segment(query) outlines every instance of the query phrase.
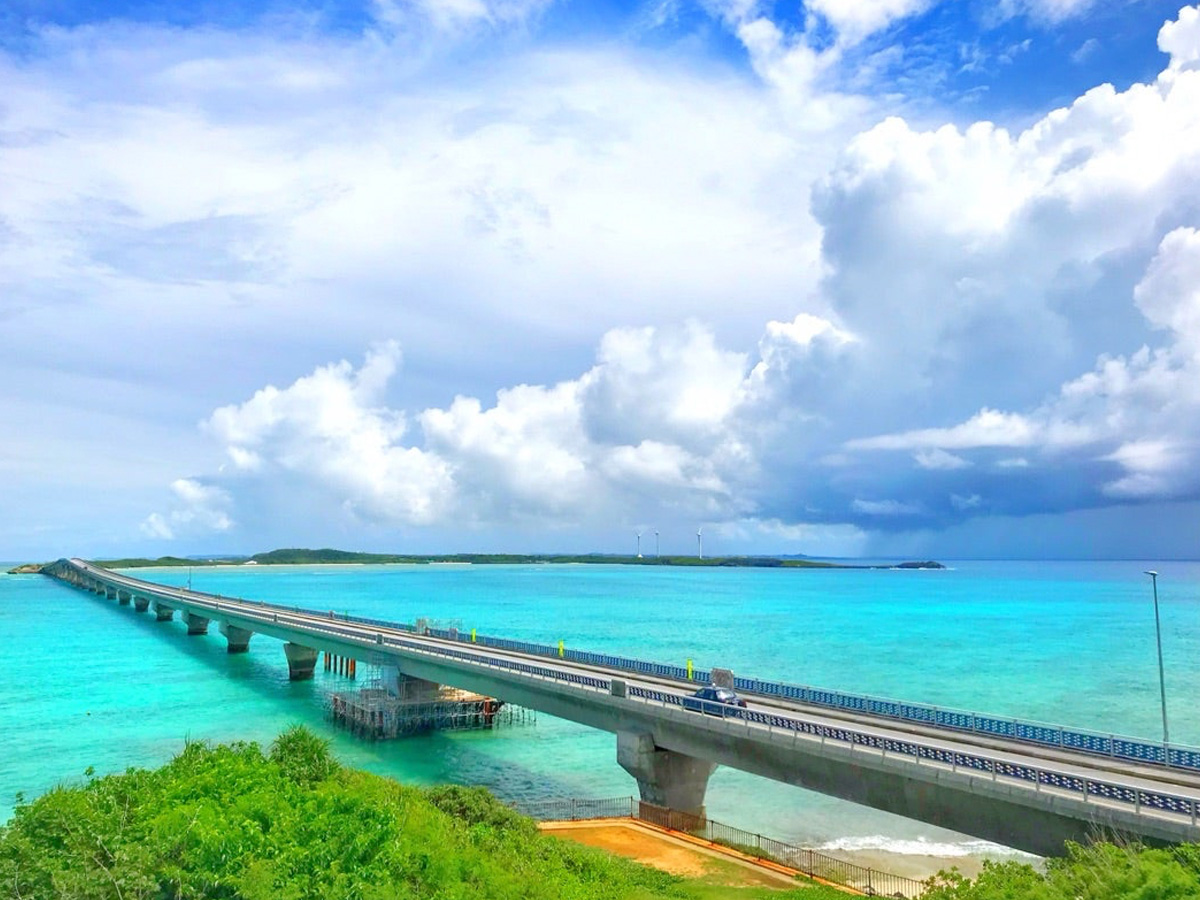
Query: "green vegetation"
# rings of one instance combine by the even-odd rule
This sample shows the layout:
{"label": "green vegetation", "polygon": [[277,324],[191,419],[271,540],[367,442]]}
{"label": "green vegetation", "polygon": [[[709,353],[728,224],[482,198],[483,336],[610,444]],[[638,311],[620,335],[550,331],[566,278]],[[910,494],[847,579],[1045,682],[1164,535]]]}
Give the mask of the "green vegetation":
{"label": "green vegetation", "polygon": [[8,570],[8,574],[39,574],[44,564],[36,563],[29,563],[20,565]]}
{"label": "green vegetation", "polygon": [[1066,857],[1047,860],[1045,873],[1040,873],[1028,865],[1011,861],[1002,863],[988,862],[977,879],[969,880],[955,872],[941,873],[923,900],[1194,900],[1200,896],[1200,845],[1193,844],[1164,849],[1148,849],[1135,846],[1121,847],[1107,842],[1086,846],[1068,844]]}
{"label": "green vegetation", "polygon": [[828,568],[863,568],[854,566],[803,559],[746,556],[728,557],[705,557],[664,555],[659,557],[647,556],[592,554],[481,554],[469,553],[447,554],[398,554],[368,553],[328,549],[312,549],[290,548],[259,553],[248,557],[223,557],[207,559],[186,559],[177,557],[108,559],[94,561],[99,565],[112,569],[155,567],[194,567],[251,563],[265,565],[359,564],[364,565],[397,564],[467,564],[490,565],[573,564],[668,565],[679,566],[731,567]]}
{"label": "green vegetation", "polygon": [[[192,742],[167,766],[97,778],[89,771],[83,786],[56,788],[32,803],[20,802],[11,823],[0,828],[0,895],[27,900],[411,900],[418,898],[491,898],[643,900],[750,900],[760,898],[833,900],[847,895],[818,885],[789,891],[723,886],[719,871],[701,879],[682,879],[579,844],[540,834],[533,821],[502,805],[483,788],[444,786],[422,790],[340,766],[323,740],[299,726],[280,735],[266,754],[253,742],[214,747]],[[1102,843],[1086,847],[1068,844],[1068,856],[1047,861],[1045,873],[1018,862],[987,863],[978,879],[968,880],[952,870],[933,880],[925,900],[1192,900],[1200,896],[1200,844],[1153,850]]]}
{"label": "green vegetation", "polygon": [[[322,740],[301,727],[281,734],[266,754],[254,743],[214,747],[194,742],[165,767],[89,779],[80,787],[58,787],[32,803],[20,804],[11,822],[0,830],[0,896],[36,900],[169,900],[414,900],[418,898],[494,898],[639,900],[766,897],[759,888],[725,888],[666,874],[585,846],[539,834],[533,821],[504,807],[483,789],[450,786],[423,790],[339,766]],[[819,887],[772,893],[771,897],[827,900],[844,895]]]}
{"label": "green vegetation", "polygon": [[784,560],[767,557],[717,557],[701,559],[693,556],[649,556],[590,554],[479,554],[466,553],[437,555],[413,555],[362,553],[329,549],[284,549],[256,554],[249,558],[259,564],[320,564],[341,563],[374,564],[421,564],[444,563],[475,564],[591,564],[723,566],[766,567],[833,567],[833,564],[799,559]]}
{"label": "green vegetation", "polygon": [[[819,561],[802,558],[784,558],[752,556],[705,557],[668,555],[647,556],[596,554],[483,554],[467,553],[432,555],[367,553],[332,549],[312,549],[290,548],[259,553],[252,556],[231,556],[197,559],[168,556],[156,558],[124,558],[93,561],[109,569],[124,569],[158,567],[196,567],[252,563],[266,565],[367,564],[476,564],[480,565],[561,564],[587,564],[714,567],[854,569],[920,568],[931,569],[945,568],[939,563],[931,561],[867,566]],[[40,564],[29,564],[10,570],[10,574],[35,573],[41,570]]]}
{"label": "green vegetation", "polygon": [[191,559],[172,556],[165,556],[154,559],[146,558],[126,558],[96,561],[96,564],[112,569],[160,567],[180,567],[184,568],[217,565],[239,564],[245,561],[247,557],[227,557],[207,559]]}

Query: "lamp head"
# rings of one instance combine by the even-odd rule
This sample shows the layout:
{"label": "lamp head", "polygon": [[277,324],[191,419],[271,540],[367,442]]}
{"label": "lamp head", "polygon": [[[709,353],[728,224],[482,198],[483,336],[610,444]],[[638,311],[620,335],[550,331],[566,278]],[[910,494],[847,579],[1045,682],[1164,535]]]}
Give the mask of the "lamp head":
{"label": "lamp head", "polygon": [[1154,570],[1147,570],[1143,572],[1153,578],[1157,578],[1158,572]]}

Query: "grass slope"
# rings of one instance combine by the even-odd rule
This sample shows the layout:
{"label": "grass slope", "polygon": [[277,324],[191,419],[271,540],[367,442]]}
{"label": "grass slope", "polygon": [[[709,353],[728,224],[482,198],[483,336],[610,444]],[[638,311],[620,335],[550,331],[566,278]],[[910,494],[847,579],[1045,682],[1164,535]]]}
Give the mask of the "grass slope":
{"label": "grass slope", "polygon": [[[65,898],[144,900],[173,898],[267,900],[414,900],[418,898],[527,898],[531,900],[626,900],[749,898],[766,896],[758,889],[734,889],[686,880],[586,847],[539,834],[533,821],[502,806],[484,789],[449,786],[423,790],[337,765],[324,742],[300,727],[281,735],[266,755],[255,743],[213,747],[195,742],[164,767],[90,779],[80,787],[59,787],[33,802],[19,806],[12,821],[0,830],[0,896],[38,900]],[[845,896],[819,887],[799,889],[806,900]]]}
{"label": "grass slope", "polygon": [[[12,822],[0,828],[0,896],[34,900],[223,900],[391,900],[493,898],[500,900],[757,900],[764,897],[833,900],[847,895],[818,885],[785,891],[731,887],[669,875],[582,845],[539,834],[533,821],[505,808],[484,789],[446,786],[423,790],[338,765],[324,741],[301,727],[281,734],[265,755],[256,744],[210,745],[194,743],[164,767],[89,779],[81,786],[56,788],[32,803],[20,802]],[[924,900],[1195,900],[1200,897],[1200,844],[1154,850],[1101,843],[1088,847],[1070,845],[1065,858],[1048,860],[1044,874],[1017,862],[988,863],[975,881],[947,872],[934,881]]]}

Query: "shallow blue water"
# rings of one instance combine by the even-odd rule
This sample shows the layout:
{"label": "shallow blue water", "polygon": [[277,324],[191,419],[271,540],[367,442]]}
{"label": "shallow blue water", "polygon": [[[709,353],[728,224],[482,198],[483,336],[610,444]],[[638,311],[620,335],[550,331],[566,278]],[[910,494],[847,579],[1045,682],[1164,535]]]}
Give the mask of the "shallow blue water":
{"label": "shallow blue water", "polygon": [[[1158,738],[1161,732],[1153,611],[1146,568],[1157,567],[1172,740],[1200,745],[1200,716],[1192,700],[1200,687],[1200,563],[959,562],[949,571],[830,571],[599,566],[243,567],[193,570],[193,586],[199,590],[404,621],[426,616],[488,633],[681,664],[687,659],[752,675]],[[166,624],[40,576],[0,576],[0,821],[9,816],[17,791],[33,796],[93,765],[100,772],[162,763],[188,739],[268,741],[290,723],[303,722],[329,736],[343,761],[414,783],[457,781],[486,784],[507,798],[620,796],[635,793],[634,781],[616,765],[614,737],[541,714],[536,725],[492,732],[458,733],[371,744],[348,737],[324,722],[320,697],[340,680],[320,670],[314,682],[290,683],[280,642],[256,635],[248,655],[229,656],[219,635],[188,639],[180,622]],[[707,808],[714,819],[813,845],[840,840],[886,847],[914,837],[942,843],[964,840],[938,829],[721,768],[711,781]],[[139,570],[136,576],[181,586],[187,570]]]}

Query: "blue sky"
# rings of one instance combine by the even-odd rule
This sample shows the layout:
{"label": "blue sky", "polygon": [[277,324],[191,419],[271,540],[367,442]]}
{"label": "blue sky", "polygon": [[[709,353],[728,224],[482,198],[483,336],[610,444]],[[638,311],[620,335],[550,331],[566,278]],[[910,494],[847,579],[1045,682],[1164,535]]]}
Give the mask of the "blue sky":
{"label": "blue sky", "polygon": [[0,319],[9,337],[0,361],[0,557],[229,552],[298,545],[424,551],[628,551],[635,531],[661,531],[664,551],[689,552],[702,526],[710,553],[1196,558],[1200,489],[1200,11],[1174,2],[813,0],[807,5],[728,0],[585,4],[532,0],[385,0],[304,4],[16,2],[0,13]]}

